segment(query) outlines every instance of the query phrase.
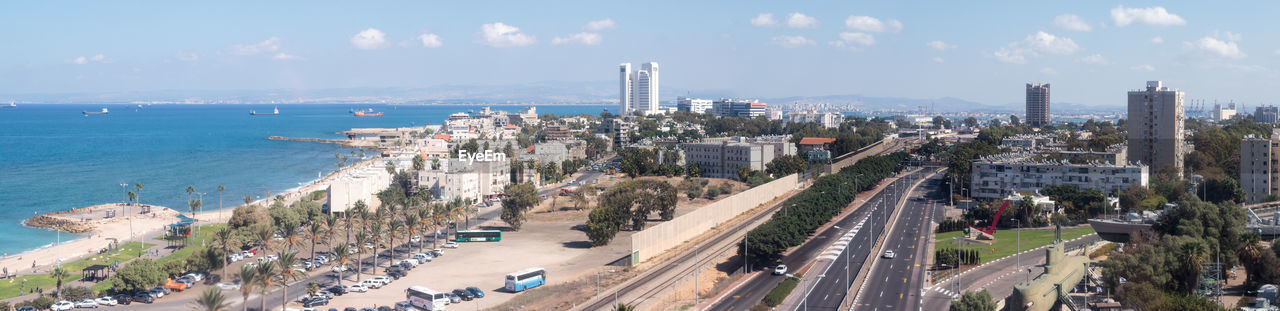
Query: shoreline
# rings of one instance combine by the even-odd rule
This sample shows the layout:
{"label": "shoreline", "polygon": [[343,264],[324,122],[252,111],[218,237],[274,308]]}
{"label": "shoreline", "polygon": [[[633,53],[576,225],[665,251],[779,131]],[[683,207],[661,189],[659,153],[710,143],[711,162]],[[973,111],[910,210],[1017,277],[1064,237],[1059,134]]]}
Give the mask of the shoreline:
{"label": "shoreline", "polygon": [[[94,213],[121,208],[125,209],[118,216],[107,218],[98,218],[84,221],[93,227],[84,233],[75,233],[44,227],[27,226],[27,220],[19,221],[19,225],[46,230],[65,232],[74,236],[71,240],[53,242],[12,254],[4,254],[0,259],[0,268],[7,268],[10,274],[24,275],[33,273],[33,268],[43,272],[58,263],[71,261],[88,256],[97,255],[96,251],[104,248],[114,240],[122,244],[130,242],[157,243],[149,240],[153,235],[163,232],[165,226],[176,221],[177,214],[190,215],[167,207],[145,204],[124,205],[120,203],[108,203],[40,214],[29,219],[41,216],[52,217],[59,215],[68,215],[77,211]],[[323,190],[323,186],[353,169],[372,164],[378,158],[370,158],[347,166],[304,184],[286,189],[279,194],[285,196],[285,204],[288,205],[315,191]],[[223,209],[205,210],[195,214],[199,225],[225,223],[231,218],[233,209],[246,204],[225,205]],[[137,213],[129,210],[149,205],[156,216]],[[256,200],[248,204],[268,206],[276,198],[274,196]]]}

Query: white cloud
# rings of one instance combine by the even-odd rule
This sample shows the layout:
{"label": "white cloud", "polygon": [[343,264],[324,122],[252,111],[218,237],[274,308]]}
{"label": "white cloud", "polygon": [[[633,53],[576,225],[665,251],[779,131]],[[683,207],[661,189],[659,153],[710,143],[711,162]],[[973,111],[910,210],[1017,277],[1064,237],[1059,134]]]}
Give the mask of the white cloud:
{"label": "white cloud", "polygon": [[1082,31],[1087,32],[1092,30],[1092,27],[1079,16],[1072,14],[1063,14],[1056,17],[1055,18],[1053,23],[1056,27],[1067,30],[1076,31]]}
{"label": "white cloud", "polygon": [[932,60],[933,61],[937,63],[944,63],[944,59],[940,57],[933,57]]}
{"label": "white cloud", "polygon": [[828,42],[829,45],[839,48],[842,48],[856,51],[863,47],[870,46],[875,44],[874,36],[870,34],[858,32],[843,32],[839,34],[839,40]]}
{"label": "white cloud", "polygon": [[1185,25],[1186,21],[1181,17],[1175,14],[1170,13],[1164,8],[1159,6],[1146,8],[1126,8],[1119,6],[1110,10],[1111,19],[1116,26],[1123,27],[1132,24],[1139,24],[1153,26],[1164,26]]}
{"label": "white cloud", "polygon": [[106,57],[102,54],[96,54],[91,56],[85,57],[87,56],[79,56],[67,61],[74,64],[81,65],[87,64],[91,62],[103,63],[107,61]]}
{"label": "white cloud", "polygon": [[605,19],[599,20],[589,22],[584,28],[584,30],[591,31],[598,31],[607,29],[611,29],[615,28],[615,22],[610,17]]}
{"label": "white cloud", "polygon": [[386,38],[386,34],[379,30],[374,28],[369,28],[358,33],[350,39],[350,43],[356,48],[365,50],[376,49],[384,47],[387,45]]}
{"label": "white cloud", "polygon": [[1049,67],[1045,67],[1040,70],[1040,72],[1043,74],[1050,75],[1058,73],[1053,69]]}
{"label": "white cloud", "polygon": [[442,42],[439,36],[433,33],[424,33],[426,34],[419,35],[417,39],[421,42],[422,46],[428,48],[437,48],[442,46]]}
{"label": "white cloud", "polygon": [[1213,36],[1207,36],[1200,39],[1194,43],[1187,43],[1187,45],[1195,47],[1221,57],[1239,59],[1247,56],[1245,53],[1241,52],[1236,41],[1241,39],[1241,35],[1228,32],[1223,33],[1217,33]]}
{"label": "white cloud", "polygon": [[1164,40],[1161,36],[1157,36],[1153,38],[1150,41],[1153,43],[1159,44],[1164,42]]}
{"label": "white cloud", "polygon": [[787,48],[798,48],[800,47],[814,45],[815,41],[809,39],[802,36],[777,36],[772,38],[771,43],[780,46]]}
{"label": "white cloud", "polygon": [[1020,41],[1013,42],[991,54],[993,57],[1002,62],[1020,64],[1026,64],[1028,58],[1038,57],[1043,54],[1053,54],[1066,55],[1071,54],[1079,50],[1079,46],[1070,38],[1060,37],[1042,31],[1031,35]]}
{"label": "white cloud", "polygon": [[1107,64],[1111,63],[1104,57],[1100,54],[1093,54],[1080,59],[1078,60],[1086,63],[1099,64]]}
{"label": "white cloud", "polygon": [[566,37],[557,37],[553,38],[552,43],[557,45],[562,44],[571,44],[594,45],[598,45],[602,40],[602,36],[596,33],[584,32],[580,33],[572,34]]}
{"label": "white cloud", "polygon": [[852,15],[846,19],[845,24],[847,28],[863,32],[887,32],[896,33],[900,31],[903,27],[902,23],[896,19],[891,19],[886,22],[880,20],[874,17],[866,16],[860,16]]}
{"label": "white cloud", "polygon": [[754,18],[750,20],[750,23],[755,26],[773,26],[779,24],[774,18],[772,13],[761,13]]}
{"label": "white cloud", "polygon": [[273,59],[280,60],[291,60],[298,59],[298,56],[291,54],[281,52],[272,56]]}
{"label": "white cloud", "polygon": [[489,46],[499,48],[530,46],[536,42],[536,37],[522,33],[519,28],[499,22],[495,23],[482,25],[481,39],[480,43]]}
{"label": "white cloud", "polygon": [[948,44],[942,41],[938,40],[934,40],[926,43],[927,46],[936,50],[943,51],[956,48],[956,45]]}
{"label": "white cloud", "polygon": [[816,18],[800,13],[796,12],[788,15],[787,19],[787,23],[788,27],[793,28],[810,28],[815,27],[819,24]]}
{"label": "white cloud", "polygon": [[1155,71],[1156,69],[1152,66],[1148,64],[1144,64],[1142,65],[1138,65],[1130,67],[1130,69],[1134,70],[1147,71]]}
{"label": "white cloud", "polygon": [[277,37],[271,37],[257,44],[247,45],[232,45],[231,49],[231,53],[235,55],[245,56],[252,55],[273,53],[280,50],[280,39]]}
{"label": "white cloud", "polygon": [[193,52],[177,52],[174,57],[178,60],[188,62],[195,61],[199,59],[199,55]]}

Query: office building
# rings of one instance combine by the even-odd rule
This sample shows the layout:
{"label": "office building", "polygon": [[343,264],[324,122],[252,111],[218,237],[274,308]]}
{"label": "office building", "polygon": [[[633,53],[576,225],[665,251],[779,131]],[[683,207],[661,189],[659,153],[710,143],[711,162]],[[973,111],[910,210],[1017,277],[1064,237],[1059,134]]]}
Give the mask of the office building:
{"label": "office building", "polygon": [[1229,120],[1235,117],[1237,113],[1236,104],[1232,102],[1225,105],[1215,103],[1214,106],[1211,117],[1214,121],[1224,121]]}
{"label": "office building", "polygon": [[718,116],[739,117],[743,117],[752,118],[766,115],[767,104],[753,100],[731,99],[720,99],[713,102],[711,111]]}
{"label": "office building", "polygon": [[1025,118],[1027,123],[1033,127],[1042,127],[1048,125],[1050,120],[1050,84],[1034,84],[1028,83],[1026,86],[1026,111]]}
{"label": "office building", "polygon": [[1147,165],[1156,171],[1170,166],[1181,176],[1183,169],[1185,151],[1184,132],[1184,92],[1163,86],[1161,81],[1148,81],[1146,89],[1128,92],[1128,153],[1129,161]]}
{"label": "office building", "polygon": [[1036,160],[1033,153],[1010,153],[984,157],[972,163],[971,183],[972,197],[979,198],[1000,199],[1019,192],[1035,193],[1045,187],[1059,185],[1074,185],[1082,188],[1099,190],[1107,194],[1122,191],[1133,184],[1147,186],[1149,173],[1147,165],[1079,164],[1074,164],[1064,161],[1056,161]]}
{"label": "office building", "polygon": [[1240,170],[1239,183],[1241,187],[1247,194],[1246,203],[1262,203],[1265,198],[1272,194],[1280,194],[1280,163],[1280,141],[1280,129],[1272,129],[1272,134],[1270,138],[1248,135],[1242,139],[1240,149]]}
{"label": "office building", "polygon": [[639,111],[646,115],[662,113],[659,106],[659,67],[657,62],[643,63],[639,70],[631,71],[631,63],[621,63],[620,68],[620,98],[623,114],[629,114]]}
{"label": "office building", "polygon": [[712,109],[712,100],[684,97],[677,97],[677,107],[678,111],[683,111],[702,114],[706,113]]}
{"label": "office building", "polygon": [[839,126],[843,116],[837,113],[819,112],[812,110],[807,111],[793,112],[783,115],[782,118],[788,123],[816,123],[826,128],[834,128]]}
{"label": "office building", "polygon": [[747,139],[739,137],[717,141],[707,141],[696,143],[684,143],[678,147],[685,153],[685,163],[697,163],[702,170],[702,176],[718,178],[738,179],[737,171],[739,167],[745,166],[753,170],[763,171],[768,163],[778,156],[796,154],[795,145],[786,140]]}

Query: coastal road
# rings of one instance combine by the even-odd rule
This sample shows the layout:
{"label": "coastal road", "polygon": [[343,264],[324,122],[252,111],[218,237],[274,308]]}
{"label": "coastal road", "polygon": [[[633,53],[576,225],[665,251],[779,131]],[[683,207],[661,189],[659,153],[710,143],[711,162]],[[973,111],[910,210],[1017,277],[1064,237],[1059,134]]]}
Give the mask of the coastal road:
{"label": "coastal road", "polygon": [[[855,310],[919,310],[920,299],[919,294],[924,282],[925,272],[927,268],[927,246],[931,232],[931,223],[940,211],[938,200],[944,200],[947,192],[941,185],[941,176],[934,174],[910,194],[902,210],[892,224],[891,231],[882,243],[880,251],[875,255],[880,257],[874,260],[865,280],[866,285],[858,289]],[[822,292],[824,287],[829,291],[845,292],[845,287],[832,284],[825,287],[820,284],[817,291]],[[836,305],[826,304],[815,310],[833,310]],[[892,258],[886,258],[883,254],[892,251],[896,255]]]}
{"label": "coastal road", "polygon": [[[793,269],[798,269],[821,255],[828,260],[833,260],[827,273],[830,278],[823,278],[822,283],[830,286],[837,283],[842,286],[851,278],[855,277],[870,250],[868,237],[879,236],[883,231],[883,218],[887,210],[890,214],[895,203],[900,200],[902,192],[910,187],[916,178],[922,177],[924,172],[915,172],[896,180],[862,204],[868,208],[861,208],[836,221],[834,225],[818,233],[810,240],[799,246],[782,258],[782,263]],[[723,299],[711,306],[709,310],[746,310],[760,303],[764,296],[786,277],[759,272],[737,288],[725,294]],[[807,302],[813,305],[823,302],[835,302],[830,309],[834,310],[846,294],[843,290],[833,296],[831,290],[812,294],[814,300]],[[833,257],[826,253],[829,247],[851,231],[855,232],[846,247]],[[798,286],[796,290],[808,290],[813,284],[806,283]],[[847,278],[845,272],[846,260],[851,260],[848,264],[849,272]],[[821,271],[808,271],[808,276]]]}
{"label": "coastal road", "polygon": [[[984,289],[988,290],[997,301],[1007,298],[1012,293],[1013,287],[1017,283],[1031,279],[1043,273],[1044,269],[1045,251],[1041,248],[999,260],[974,268],[957,278],[950,278],[925,290],[923,298],[923,310],[944,310],[948,308],[952,300],[958,299],[964,291],[979,291]],[[1082,247],[1093,244],[1101,239],[1095,234],[1090,234],[1078,239],[1065,242],[1067,251],[1077,251]],[[946,241],[939,241],[936,243],[949,243]],[[1018,266],[1019,258],[1022,266]]]}

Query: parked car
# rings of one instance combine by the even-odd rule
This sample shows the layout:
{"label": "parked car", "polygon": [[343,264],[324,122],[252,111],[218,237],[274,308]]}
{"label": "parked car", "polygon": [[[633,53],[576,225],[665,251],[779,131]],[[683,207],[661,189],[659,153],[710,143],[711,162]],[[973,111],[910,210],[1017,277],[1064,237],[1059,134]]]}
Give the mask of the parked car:
{"label": "parked car", "polygon": [[65,311],[72,310],[75,306],[75,304],[69,301],[60,301],[50,306],[51,310],[56,311]]}
{"label": "parked car", "polygon": [[37,309],[33,306],[24,306],[22,307],[17,309],[16,311],[37,311]]}
{"label": "parked car", "polygon": [[132,297],[134,302],[150,303],[154,303],[155,298],[150,292],[144,291],[138,293]]}
{"label": "parked car", "polygon": [[130,305],[133,301],[134,300],[132,296],[125,294],[120,294],[113,296],[113,298],[117,303],[119,305]]}
{"label": "parked car", "polygon": [[205,277],[205,275],[201,273],[197,272],[193,272],[185,275],[182,277],[188,277],[194,281],[197,282],[203,281]]}
{"label": "parked car", "polygon": [[430,253],[431,256],[434,257],[440,257],[444,255],[444,253],[442,249],[436,248],[438,249],[433,249]]}
{"label": "parked car", "polygon": [[348,265],[335,265],[331,270],[332,272],[337,273],[340,271],[344,272],[352,270],[350,269],[352,268]]}
{"label": "parked car", "polygon": [[424,253],[417,253],[419,254],[414,254],[412,258],[418,261],[419,264],[430,262],[433,258],[432,256]]}
{"label": "parked car", "polygon": [[221,282],[216,284],[216,285],[219,289],[230,290],[235,289],[239,289],[241,286],[241,282],[240,280],[236,280],[232,282]]}
{"label": "parked car", "polygon": [[471,301],[474,297],[473,295],[465,290],[460,289],[456,289],[452,291],[453,294],[458,296],[463,300],[467,301]]}
{"label": "parked car", "polygon": [[410,238],[410,242],[413,243],[418,243],[422,241],[422,240],[421,236],[415,235]]}
{"label": "parked car", "polygon": [[405,276],[406,274],[404,271],[400,270],[391,270],[393,271],[389,271],[385,274],[393,279],[397,279],[397,280]]}
{"label": "parked car", "polygon": [[99,306],[94,299],[85,299],[77,302],[73,305],[77,308],[98,308]]}
{"label": "parked car", "polygon": [[788,272],[788,267],[784,264],[780,264],[775,267],[775,268],[773,272],[774,275],[784,275]]}
{"label": "parked car", "polygon": [[305,307],[314,307],[316,306],[327,305],[329,301],[329,299],[322,297],[314,297],[310,299],[309,299],[303,303],[304,308]]}
{"label": "parked car", "polygon": [[477,287],[473,286],[465,288],[465,290],[472,294],[475,298],[484,298],[485,295],[484,292]]}
{"label": "parked car", "polygon": [[406,301],[401,301],[403,302],[399,302],[395,303],[394,311],[418,311],[418,309],[414,307],[410,303]]}
{"label": "parked car", "polygon": [[366,292],[370,289],[368,287],[363,284],[353,284],[351,285],[347,285],[346,288],[348,292],[362,292],[360,293]]}
{"label": "parked car", "polygon": [[442,244],[442,247],[447,248],[458,248],[459,246],[458,242],[450,241]]}
{"label": "parked car", "polygon": [[446,292],[445,295],[449,298],[450,302],[455,304],[461,302],[461,298],[458,296],[450,292]]}
{"label": "parked car", "polygon": [[340,296],[347,293],[348,291],[346,287],[336,285],[326,289],[326,292],[327,291],[336,295]]}
{"label": "parked car", "polygon": [[377,276],[370,279],[381,283],[381,285],[385,285],[389,284],[392,280],[390,277],[383,275],[381,276]]}
{"label": "parked car", "polygon": [[419,263],[417,260],[413,259],[405,259],[401,261],[400,260],[399,265],[404,268],[409,269],[415,268]]}
{"label": "parked car", "polygon": [[95,299],[95,301],[98,305],[107,306],[114,306],[118,304],[116,300],[113,297],[109,296],[105,296],[100,298]]}

